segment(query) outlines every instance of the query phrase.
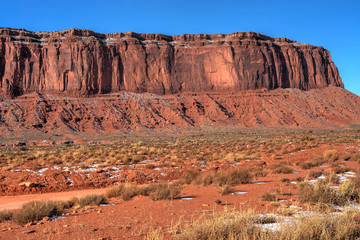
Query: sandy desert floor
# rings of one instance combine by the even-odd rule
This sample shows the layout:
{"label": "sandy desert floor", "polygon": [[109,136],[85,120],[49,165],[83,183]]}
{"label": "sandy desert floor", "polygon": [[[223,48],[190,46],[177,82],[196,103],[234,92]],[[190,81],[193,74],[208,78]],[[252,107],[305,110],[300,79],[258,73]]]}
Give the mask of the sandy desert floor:
{"label": "sandy desert floor", "polygon": [[[149,196],[136,196],[127,202],[119,198],[109,198],[109,204],[79,208],[71,207],[60,216],[20,225],[12,221],[3,221],[0,225],[0,239],[150,239],[149,233],[156,231],[166,239],[175,238],[181,226],[200,217],[227,210],[247,211],[251,209],[256,213],[278,213],[282,211],[300,212],[305,210],[310,206],[298,201],[297,194],[300,185],[304,179],[312,184],[330,174],[337,175],[339,182],[332,186],[337,186],[343,182],[356,178],[359,172],[360,134],[359,130],[352,130],[296,131],[242,132],[205,133],[192,136],[155,138],[146,136],[127,139],[115,139],[92,144],[70,144],[54,146],[20,146],[14,147],[2,146],[0,155],[3,164],[0,173],[1,184],[0,209],[16,211],[26,202],[36,200],[60,200],[65,201],[90,194],[106,194],[106,187],[116,184],[131,182],[140,186],[147,186],[159,182],[169,182],[170,184],[183,177],[190,170],[200,174],[222,172],[239,169],[255,168],[266,174],[253,177],[249,183],[235,185],[227,195],[221,195],[221,187],[215,184],[206,185],[193,183],[183,184],[180,194],[171,200],[152,201]],[[330,150],[338,155],[335,160],[324,161],[316,166],[306,167],[304,163],[316,162],[319,158],[324,159]],[[291,173],[277,173],[275,170],[278,165],[291,167]],[[276,200],[264,201],[264,193],[276,194]]]}

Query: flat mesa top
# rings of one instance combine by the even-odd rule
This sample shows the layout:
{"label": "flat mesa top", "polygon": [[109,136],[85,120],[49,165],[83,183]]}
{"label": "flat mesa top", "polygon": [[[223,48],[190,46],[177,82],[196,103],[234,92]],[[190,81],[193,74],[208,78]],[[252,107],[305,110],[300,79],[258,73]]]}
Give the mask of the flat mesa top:
{"label": "flat mesa top", "polygon": [[83,29],[74,29],[51,32],[42,31],[40,32],[34,32],[23,29],[19,29],[7,28],[0,27],[0,37],[3,36],[23,37],[24,38],[29,37],[37,39],[42,38],[49,38],[72,37],[93,37],[100,40],[103,40],[111,38],[122,38],[126,37],[133,38],[140,40],[152,40],[172,42],[173,41],[191,41],[202,40],[215,41],[220,40],[224,41],[235,40],[240,40],[251,39],[259,41],[266,41],[284,43],[296,43],[302,45],[308,45],[291,40],[287,38],[274,38],[254,32],[238,32],[227,34],[190,34],[172,35],[144,33],[128,32],[109,33],[105,34],[95,32],[91,30]]}

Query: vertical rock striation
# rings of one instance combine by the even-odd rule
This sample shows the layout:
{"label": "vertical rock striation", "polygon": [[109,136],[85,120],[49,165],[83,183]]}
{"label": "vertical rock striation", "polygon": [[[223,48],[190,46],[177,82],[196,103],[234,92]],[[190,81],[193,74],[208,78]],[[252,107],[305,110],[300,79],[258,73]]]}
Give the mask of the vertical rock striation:
{"label": "vertical rock striation", "polygon": [[101,34],[86,30],[74,29],[56,32],[32,32],[21,29],[0,28],[0,91],[2,95],[17,96],[32,92],[54,92],[77,96],[85,96],[91,94],[111,93],[120,91],[147,92],[158,94],[173,94],[183,92],[205,91],[220,92],[234,92],[253,89],[297,88],[303,90],[325,87],[330,85],[344,87],[338,72],[328,51],[323,48],[301,43],[284,38],[272,38],[253,32],[212,35],[189,35],[169,36],[158,34],[117,33]]}

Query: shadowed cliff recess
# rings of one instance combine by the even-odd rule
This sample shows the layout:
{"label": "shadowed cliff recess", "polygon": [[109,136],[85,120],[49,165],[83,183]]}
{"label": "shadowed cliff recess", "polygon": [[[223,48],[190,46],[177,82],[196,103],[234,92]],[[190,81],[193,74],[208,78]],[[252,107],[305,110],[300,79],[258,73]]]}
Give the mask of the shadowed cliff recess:
{"label": "shadowed cliff recess", "polygon": [[101,34],[86,30],[74,29],[56,32],[32,32],[21,29],[0,28],[0,87],[2,95],[14,97],[33,92],[46,93],[62,93],[74,96],[85,96],[93,94],[112,93],[127,91],[138,93],[148,92],[162,95],[186,92],[235,92],[252,89],[297,88],[303,90],[326,87],[330,85],[344,87],[337,69],[331,58],[330,53],[324,48],[301,43],[284,38],[273,38],[252,32],[210,35],[203,34],[170,36],[158,34],[119,33]]}

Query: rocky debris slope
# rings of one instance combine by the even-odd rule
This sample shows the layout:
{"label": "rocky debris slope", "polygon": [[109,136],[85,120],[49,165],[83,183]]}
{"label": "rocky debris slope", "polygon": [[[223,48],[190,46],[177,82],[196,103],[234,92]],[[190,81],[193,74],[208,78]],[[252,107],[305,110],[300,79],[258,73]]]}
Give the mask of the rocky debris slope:
{"label": "rocky debris slope", "polygon": [[[113,93],[121,91],[127,91],[139,93],[146,92],[163,95],[187,92],[211,91],[216,92],[235,92],[252,89],[296,88],[306,90],[330,85],[344,87],[341,79],[328,51],[323,48],[301,43],[284,38],[272,38],[254,32],[210,35],[189,35],[169,36],[158,34],[117,33],[101,34],[86,30],[74,29],[56,32],[32,32],[21,29],[0,28],[0,91],[1,95],[18,96],[36,91],[42,93],[61,92],[74,96],[82,96],[101,93]],[[194,123],[183,120],[189,125]],[[205,100],[216,104],[214,100]],[[203,99],[208,95],[202,94]],[[235,96],[230,94],[229,99]]]}
{"label": "rocky debris slope", "polygon": [[144,128],[153,129],[199,127],[232,125],[243,127],[326,127],[343,126],[347,124],[360,124],[360,97],[342,88],[336,87],[328,87],[326,88],[303,91],[296,89],[254,90],[242,92],[221,94],[203,92],[199,93],[184,93],[173,95],[159,95],[147,93],[142,94],[127,92],[121,92],[114,94],[105,94],[97,97],[85,98],[60,97],[54,95],[33,93],[14,99],[0,98],[0,129],[2,133],[22,130],[37,129],[44,132],[68,131],[93,132],[113,132]]}

